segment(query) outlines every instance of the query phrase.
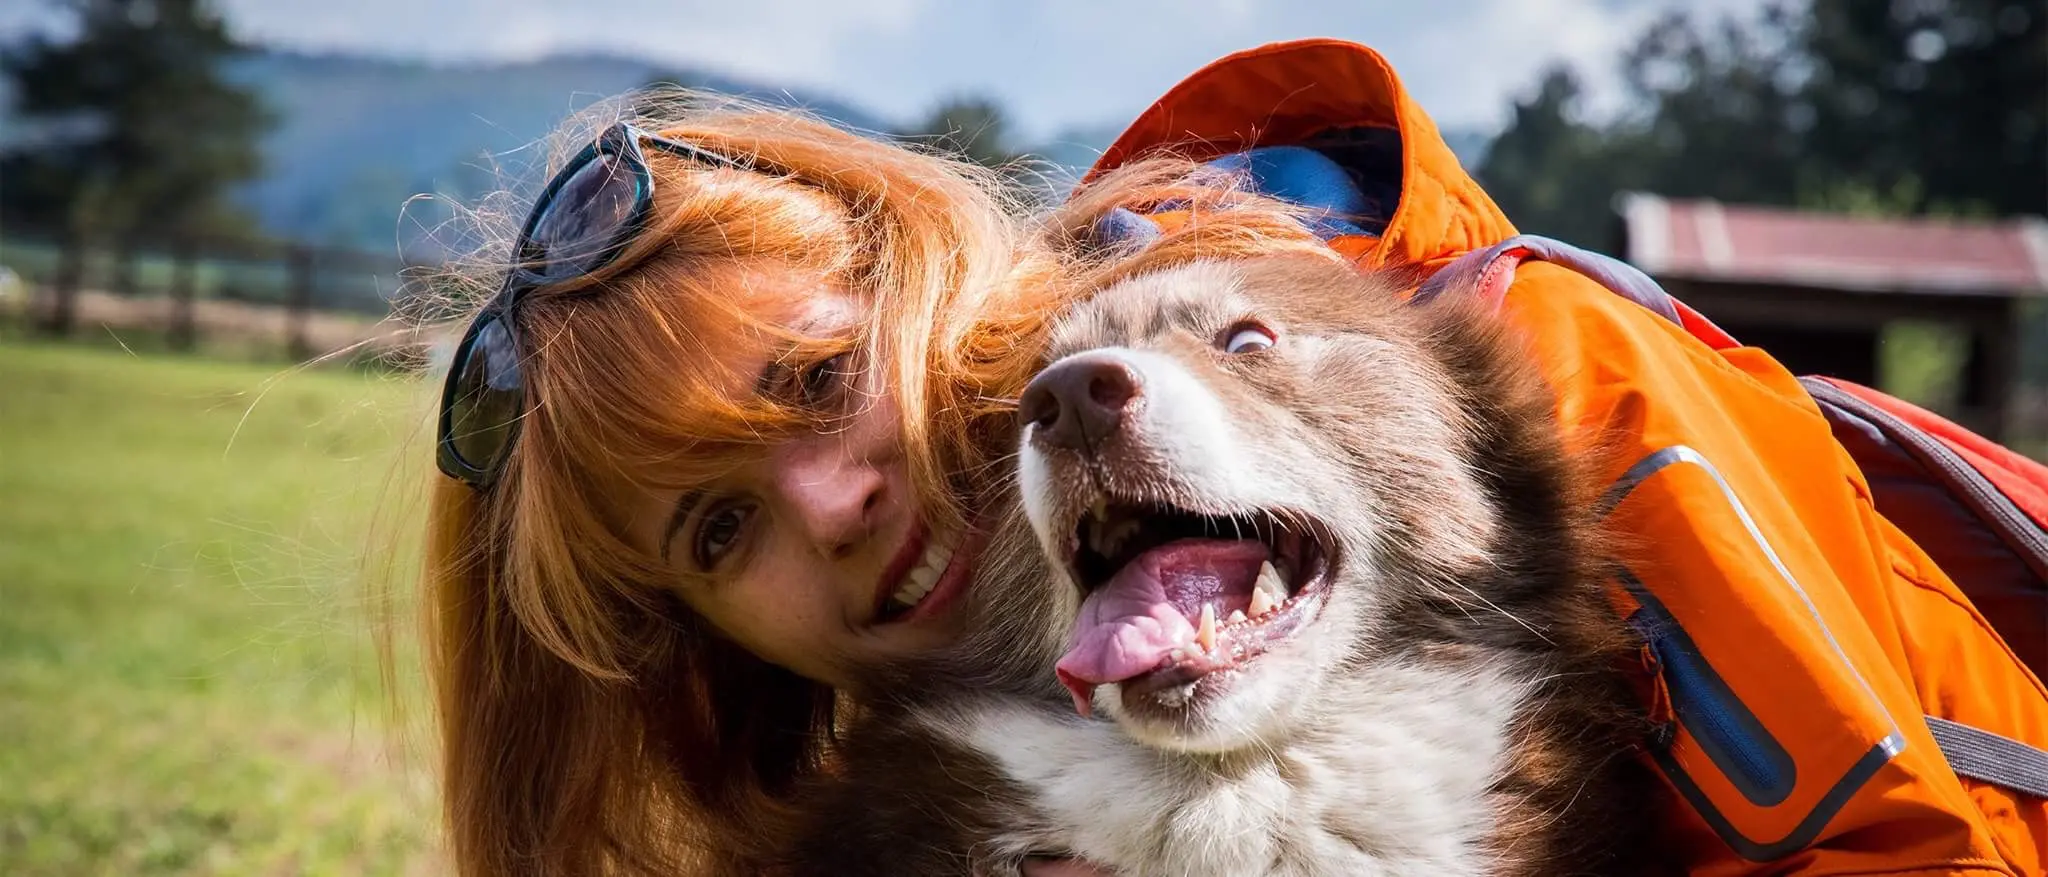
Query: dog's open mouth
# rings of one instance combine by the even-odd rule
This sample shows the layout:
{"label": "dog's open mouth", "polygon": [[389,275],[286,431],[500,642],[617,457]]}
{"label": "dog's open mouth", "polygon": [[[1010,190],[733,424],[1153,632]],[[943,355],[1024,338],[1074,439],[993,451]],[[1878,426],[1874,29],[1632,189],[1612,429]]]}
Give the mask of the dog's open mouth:
{"label": "dog's open mouth", "polygon": [[1283,641],[1313,617],[1328,584],[1332,545],[1322,527],[1299,516],[1262,512],[1222,518],[1155,504],[1107,503],[1082,516],[1072,540],[1069,567],[1087,594],[1070,647],[1056,668],[1083,716],[1090,713],[1090,694],[1098,685],[1120,683],[1125,697],[1185,697],[1196,681],[1220,671],[1234,670]]}

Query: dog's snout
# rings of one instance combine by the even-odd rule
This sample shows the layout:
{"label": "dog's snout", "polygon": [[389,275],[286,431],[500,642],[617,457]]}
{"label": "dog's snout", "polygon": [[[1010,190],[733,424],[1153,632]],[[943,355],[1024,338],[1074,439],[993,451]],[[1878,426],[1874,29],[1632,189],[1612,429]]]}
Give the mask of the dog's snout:
{"label": "dog's snout", "polygon": [[1130,366],[1108,355],[1085,354],[1064,359],[1041,372],[1027,387],[1020,402],[1020,416],[1024,423],[1035,426],[1035,440],[1050,446],[1086,452],[1119,430],[1126,407],[1140,392],[1140,380]]}

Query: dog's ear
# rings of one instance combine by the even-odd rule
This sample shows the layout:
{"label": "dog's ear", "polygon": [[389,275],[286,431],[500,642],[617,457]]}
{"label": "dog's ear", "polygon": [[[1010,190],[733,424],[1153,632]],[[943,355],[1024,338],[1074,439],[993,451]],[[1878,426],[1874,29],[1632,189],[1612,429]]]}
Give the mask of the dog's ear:
{"label": "dog's ear", "polygon": [[1089,260],[1124,257],[1137,253],[1161,236],[1161,228],[1152,219],[1124,207],[1112,207],[1071,237],[1074,255]]}

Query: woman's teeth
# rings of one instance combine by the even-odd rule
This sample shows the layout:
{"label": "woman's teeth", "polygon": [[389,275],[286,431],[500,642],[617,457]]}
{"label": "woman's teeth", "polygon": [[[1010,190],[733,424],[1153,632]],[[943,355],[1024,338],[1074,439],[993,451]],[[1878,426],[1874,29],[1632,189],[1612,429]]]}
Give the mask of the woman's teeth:
{"label": "woman's teeth", "polygon": [[891,597],[892,602],[902,609],[913,608],[931,592],[949,563],[958,541],[957,537],[942,537],[934,536],[928,543],[921,558],[906,576],[904,583]]}

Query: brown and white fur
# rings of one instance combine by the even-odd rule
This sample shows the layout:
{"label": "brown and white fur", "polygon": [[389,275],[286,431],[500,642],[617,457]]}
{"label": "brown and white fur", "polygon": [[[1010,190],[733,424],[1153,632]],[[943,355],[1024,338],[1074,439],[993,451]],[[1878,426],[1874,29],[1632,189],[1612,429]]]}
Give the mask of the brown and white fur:
{"label": "brown and white fur", "polygon": [[[1593,526],[1593,494],[1561,444],[1548,390],[1496,319],[1454,296],[1420,305],[1330,259],[1287,257],[1185,263],[1120,281],[1073,310],[1055,334],[1049,365],[1024,398],[1018,487],[1030,531],[1052,571],[1004,576],[994,599],[1047,624],[1005,628],[1014,657],[1007,670],[971,675],[952,665],[920,668],[911,697],[848,729],[838,783],[816,794],[815,830],[800,847],[798,872],[822,874],[1011,874],[1025,854],[1077,855],[1122,875],[1381,875],[1650,873],[1642,831],[1653,820],[1649,781],[1631,747],[1645,726],[1622,668],[1634,645],[1604,596],[1603,542]],[[1208,516],[1211,536],[1262,542],[1286,592],[1278,608],[1246,606],[1242,581],[1216,591],[1216,630],[1185,611],[1194,641],[1136,677],[1099,685],[1064,673],[1087,629],[1082,601],[1136,554],[1191,532],[1193,515]],[[1058,660],[1076,703],[1051,680]],[[1016,521],[997,541],[1028,538]]]}

